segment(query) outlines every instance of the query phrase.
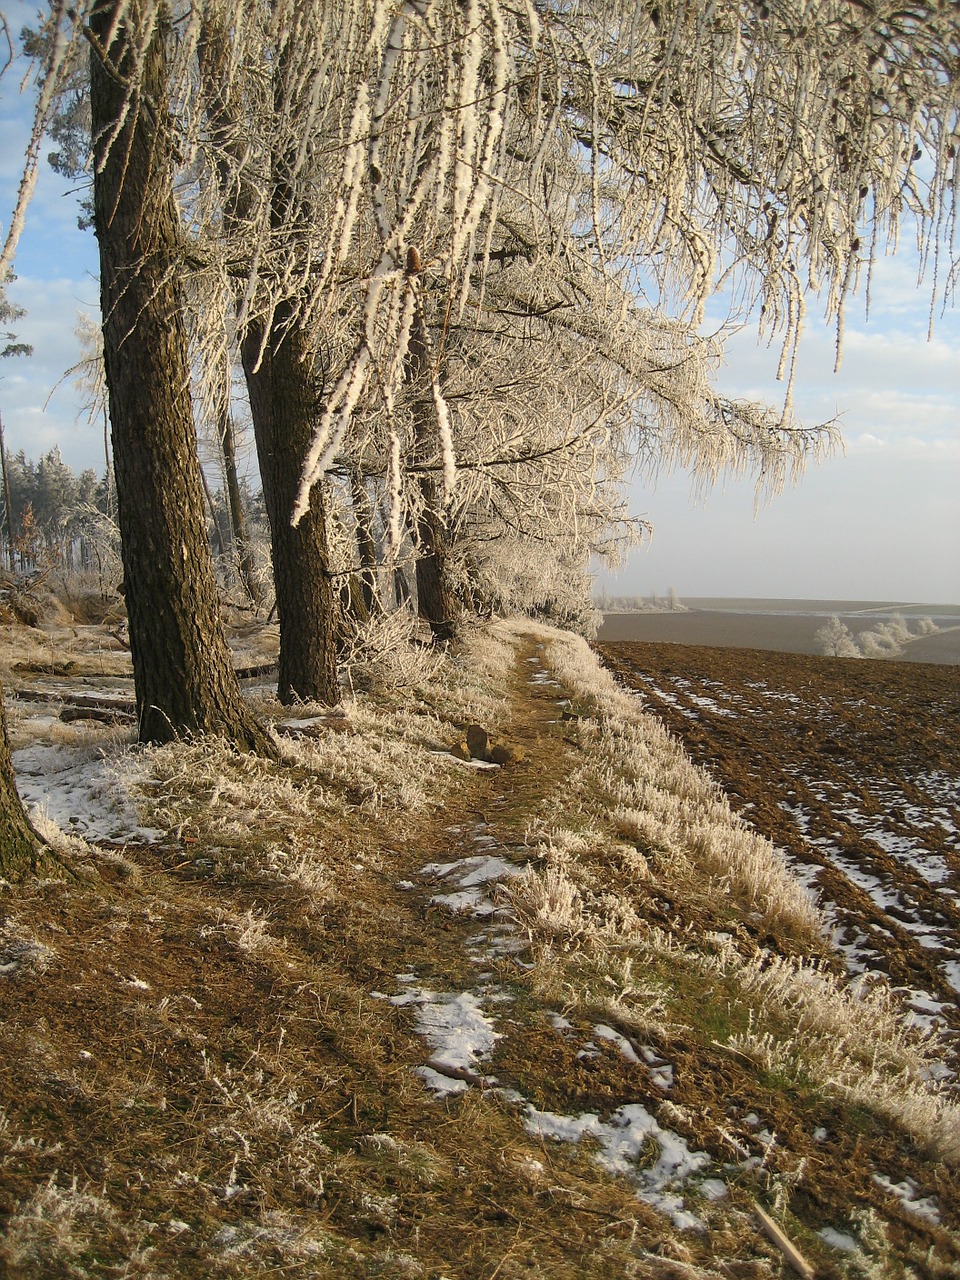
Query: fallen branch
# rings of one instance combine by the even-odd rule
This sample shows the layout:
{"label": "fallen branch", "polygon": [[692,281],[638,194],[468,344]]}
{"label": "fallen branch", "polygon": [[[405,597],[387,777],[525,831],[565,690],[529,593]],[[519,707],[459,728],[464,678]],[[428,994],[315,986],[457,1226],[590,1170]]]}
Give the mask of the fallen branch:
{"label": "fallen branch", "polygon": [[107,724],[132,723],[136,720],[135,712],[120,706],[111,707],[105,706],[65,705],[60,712],[59,719],[66,723],[82,720],[91,720]]}
{"label": "fallen branch", "polygon": [[759,1206],[755,1204],[754,1211],[768,1239],[781,1251],[788,1262],[799,1275],[805,1280],[815,1280],[816,1273],[811,1265],[804,1257],[776,1222],[765,1213]]}

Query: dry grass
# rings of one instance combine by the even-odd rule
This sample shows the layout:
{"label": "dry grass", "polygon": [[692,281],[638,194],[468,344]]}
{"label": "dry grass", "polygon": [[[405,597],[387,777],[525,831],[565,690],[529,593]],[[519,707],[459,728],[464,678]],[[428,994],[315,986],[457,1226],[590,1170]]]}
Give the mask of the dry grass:
{"label": "dry grass", "polygon": [[[686,758],[681,747],[614,684],[579,637],[540,629],[547,661],[583,713],[575,727],[586,761],[555,798],[549,823],[537,832],[540,867],[505,887],[518,923],[528,932],[538,959],[540,988],[593,1016],[603,1012],[624,1026],[662,1032],[670,1014],[684,1018],[681,994],[689,989],[690,974],[711,970],[734,983],[739,1003],[726,1043],[788,1080],[807,1080],[896,1124],[935,1158],[960,1165],[960,1107],[931,1070],[944,1048],[907,1025],[901,1007],[885,985],[852,989],[822,964],[824,925],[814,905],[772,846],[736,817],[710,777]],[[789,954],[742,953],[729,932],[706,931],[697,939],[696,917],[715,925],[730,918],[732,903],[752,913],[759,928],[788,942]],[[646,905],[664,889],[675,903],[676,923],[669,931],[651,929]],[[622,979],[625,951],[637,972],[669,972],[669,981],[632,990]],[[604,998],[604,984],[629,991],[628,997]],[[634,843],[633,851],[610,839],[610,827]]]}
{"label": "dry grass", "polygon": [[822,935],[824,925],[808,895],[791,876],[777,850],[733,814],[725,797],[707,773],[693,764],[659,722],[642,711],[636,699],[625,693],[599,664],[586,643],[570,633],[543,633],[548,662],[577,704],[595,713],[581,727],[582,741],[591,756],[580,783],[580,806],[611,818],[618,831],[636,840],[642,849],[669,859],[676,872],[699,877],[705,873],[746,905],[760,911],[773,929],[790,928],[800,937],[812,940]]}
{"label": "dry grass", "polygon": [[[474,629],[443,659],[369,646],[355,661],[354,691],[337,710],[298,707],[299,737],[281,734],[282,762],[260,762],[209,742],[140,750],[106,738],[117,796],[134,798],[142,822],[162,833],[151,846],[94,847],[67,837],[61,848],[83,874],[68,885],[0,886],[0,1052],[10,1068],[0,1087],[0,1263],[19,1279],[183,1276],[446,1277],[450,1280],[712,1280],[720,1275],[759,1280],[782,1274],[780,1255],[758,1234],[749,1206],[759,1196],[798,1234],[827,1277],[946,1278],[960,1257],[942,1228],[914,1227],[869,1172],[875,1169],[951,1205],[954,1111],[923,1075],[933,1049],[906,1033],[887,994],[847,992],[823,963],[818,917],[768,846],[735,819],[715,786],[571,636],[521,623]],[[728,1193],[718,1200],[683,1189],[706,1230],[685,1232],[636,1196],[636,1183],[599,1170],[589,1150],[536,1139],[523,1126],[525,1099],[545,1112],[610,1117],[634,1101],[710,1158]],[[413,986],[483,994],[500,1037],[488,1068],[504,1088],[437,1099],[414,1073],[429,1057],[410,1010],[383,999]],[[481,922],[439,907],[423,866],[477,853],[477,835],[526,868],[499,892],[512,911],[516,946],[486,955],[475,949]],[[523,742],[524,763],[479,774],[445,754],[471,721]],[[838,1257],[816,1237],[822,1216],[858,1236],[859,1254]],[[842,1177],[833,1177],[810,1136],[818,1124],[836,1133]],[[565,690],[530,691],[528,656],[549,668]],[[752,1107],[778,1137],[764,1148],[747,1114]],[[648,1073],[649,1054],[676,1078],[668,1091]],[[876,1216],[859,1226],[849,1218],[850,1194]],[[262,697],[258,710],[281,724],[291,712]],[[557,699],[565,694],[577,718],[561,721]],[[848,1141],[840,1118],[847,1105],[857,1127]]]}
{"label": "dry grass", "polygon": [[937,1080],[934,1069],[947,1048],[936,1036],[923,1036],[909,1024],[885,983],[845,985],[818,965],[807,965],[782,958],[756,958],[744,965],[727,951],[745,995],[761,1001],[764,1007],[774,1006],[795,1029],[788,1038],[752,1031],[731,1038],[731,1044],[762,1063],[768,1069],[796,1078],[807,1075],[855,1104],[870,1108],[905,1130],[934,1158],[960,1166],[960,1107],[950,1087]]}

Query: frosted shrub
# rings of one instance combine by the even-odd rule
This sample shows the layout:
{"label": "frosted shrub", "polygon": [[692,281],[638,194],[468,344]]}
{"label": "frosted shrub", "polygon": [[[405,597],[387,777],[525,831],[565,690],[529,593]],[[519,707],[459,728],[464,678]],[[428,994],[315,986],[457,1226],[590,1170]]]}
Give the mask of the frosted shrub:
{"label": "frosted shrub", "polygon": [[345,647],[340,659],[341,669],[349,684],[356,689],[373,691],[389,689],[394,690],[429,684],[444,661],[442,653],[425,647],[416,641],[417,619],[405,609],[399,609],[392,613],[374,616],[362,624],[354,626],[345,639]]}
{"label": "frosted shrub", "polygon": [[912,638],[907,624],[902,614],[896,613],[884,626],[883,628],[892,639],[899,643],[904,643]]}
{"label": "frosted shrub", "polygon": [[555,867],[549,867],[541,873],[528,870],[503,887],[517,921],[530,933],[544,935],[553,939],[572,939],[582,932],[584,925],[579,892],[576,886],[563,871]]}
{"label": "frosted shrub", "polygon": [[900,656],[903,651],[897,634],[890,631],[887,624],[880,624],[877,628],[862,632],[859,638],[864,657],[876,659],[888,659]]}
{"label": "frosted shrub", "polygon": [[[871,658],[895,658],[903,653],[903,645],[913,639],[903,615],[895,614],[891,620],[879,624],[874,628],[861,634],[860,642],[864,655]],[[921,629],[920,634],[932,634]]]}

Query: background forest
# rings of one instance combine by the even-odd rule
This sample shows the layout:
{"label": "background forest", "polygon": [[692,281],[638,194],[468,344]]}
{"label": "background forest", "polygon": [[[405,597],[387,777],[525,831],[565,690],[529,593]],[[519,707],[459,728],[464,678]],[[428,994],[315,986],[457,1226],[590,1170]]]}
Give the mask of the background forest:
{"label": "background forest", "polygon": [[[103,602],[116,597],[122,578],[115,484],[110,470],[100,476],[92,469],[85,469],[76,476],[55,448],[35,462],[22,450],[4,457],[4,516],[0,538],[0,564],[18,576],[47,573],[61,592],[76,601],[91,591],[100,595]],[[208,534],[222,588],[248,595],[241,572],[232,535],[234,516],[223,484],[214,490],[204,475]],[[238,482],[242,528],[251,530],[262,556],[268,536],[261,494],[252,492],[244,477]],[[253,584],[257,603],[262,598]]]}
{"label": "background forest", "polygon": [[35,462],[27,458],[23,449],[4,459],[4,518],[1,556],[4,567],[21,574],[60,565],[69,571],[90,570],[95,553],[93,545],[104,516],[110,516],[112,486],[105,475],[102,479],[90,468],[76,476],[55,449]]}

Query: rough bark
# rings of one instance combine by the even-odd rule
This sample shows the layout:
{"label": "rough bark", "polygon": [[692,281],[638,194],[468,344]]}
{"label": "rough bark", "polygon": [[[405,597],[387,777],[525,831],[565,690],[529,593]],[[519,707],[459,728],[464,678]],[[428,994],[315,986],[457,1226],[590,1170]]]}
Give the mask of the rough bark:
{"label": "rough bark", "polygon": [[[422,500],[422,506],[413,530],[416,552],[415,570],[418,615],[429,624],[435,640],[446,641],[454,636],[459,610],[457,601],[449,582],[447,567],[449,544],[438,487],[431,471],[423,470],[418,479]],[[425,462],[436,450],[435,412],[431,390],[427,384],[429,349],[423,327],[423,315],[418,315],[411,338],[405,378],[417,395],[413,410],[416,461]]]}
{"label": "rough bark", "polygon": [[[134,3],[116,25],[106,64],[94,45],[91,55],[91,105],[94,146],[94,212],[100,255],[104,350],[130,636],[141,741],[159,742],[196,734],[218,734],[243,749],[273,754],[275,747],[243,702],[225,639],[216,594],[213,564],[203,520],[203,498],[189,388],[187,341],[176,280],[178,226],[172,194],[171,138],[167,117],[163,23],[156,29],[133,90],[126,89],[123,78],[136,75],[128,37],[140,15]],[[121,5],[106,4],[90,16],[94,40],[106,44]],[[106,145],[128,106],[122,127],[104,155]]]}
{"label": "rough bark", "polygon": [[201,466],[200,473],[202,487],[207,508],[211,521],[218,554],[223,561],[227,558],[227,545],[220,520],[206,475]]}
{"label": "rough bark", "polygon": [[32,827],[18,795],[11,761],[2,696],[0,691],[0,877],[13,883],[31,875],[44,874],[60,874],[62,870],[56,858],[44,844]]}
{"label": "rough bark", "polygon": [[[231,161],[239,166],[241,158],[234,126],[236,113],[229,101],[224,66],[228,56],[228,38],[218,18],[207,13],[202,20],[198,56],[211,139],[214,145],[215,169],[223,202],[223,218],[227,231],[243,220],[252,201],[244,184],[237,186],[232,181]],[[236,465],[234,429],[230,411],[229,390],[227,386],[218,404],[218,433],[223,461],[226,491],[234,544],[242,582],[251,602],[258,607],[263,604],[263,592],[256,577]]]}
{"label": "rough bark", "polygon": [[407,603],[411,598],[411,590],[405,572],[399,566],[395,566],[393,571],[394,589],[395,601],[398,607]]}
{"label": "rough bark", "polygon": [[249,332],[242,343],[242,359],[248,387],[266,509],[270,526],[277,615],[280,629],[278,696],[281,702],[314,701],[332,705],[339,701],[333,583],[330,576],[323,486],[314,486],[308,511],[295,528],[290,524],[304,459],[311,440],[315,401],[308,351],[294,322],[286,333],[276,320],[256,368],[264,337],[255,331]]}

